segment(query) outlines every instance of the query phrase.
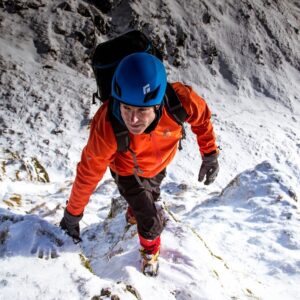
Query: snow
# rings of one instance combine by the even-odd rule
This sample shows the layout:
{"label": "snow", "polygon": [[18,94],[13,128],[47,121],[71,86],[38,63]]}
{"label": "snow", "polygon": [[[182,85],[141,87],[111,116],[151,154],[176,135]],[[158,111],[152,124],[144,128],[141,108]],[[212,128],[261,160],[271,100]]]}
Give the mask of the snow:
{"label": "snow", "polygon": [[[0,299],[113,299],[115,295],[122,299],[300,299],[300,216],[299,207],[300,189],[300,137],[299,133],[300,97],[299,4],[295,1],[185,1],[168,0],[164,1],[102,1],[104,6],[112,3],[111,10],[97,9],[93,2],[32,0],[27,2],[17,1],[2,1],[0,5],[0,80],[1,84],[0,117]],[[81,222],[82,243],[76,244],[58,227],[74,178],[77,163],[89,132],[89,122],[99,106],[91,103],[95,85],[87,59],[93,39],[93,25],[89,15],[98,15],[101,21],[96,31],[96,41],[102,41],[132,27],[142,29],[161,44],[167,57],[165,61],[171,81],[179,80],[192,85],[197,92],[206,99],[213,113],[212,119],[221,149],[220,162],[220,173],[215,183],[207,187],[197,181],[201,160],[195,139],[187,125],[187,138],[183,143],[183,147],[169,167],[167,176],[162,185],[161,200],[156,204],[164,209],[166,221],[160,258],[160,272],[157,278],[146,277],[140,271],[139,245],[135,226],[128,227],[125,223],[124,214],[125,205],[121,200],[115,184],[107,172],[91,198]],[[111,204],[117,209],[111,217]]]}

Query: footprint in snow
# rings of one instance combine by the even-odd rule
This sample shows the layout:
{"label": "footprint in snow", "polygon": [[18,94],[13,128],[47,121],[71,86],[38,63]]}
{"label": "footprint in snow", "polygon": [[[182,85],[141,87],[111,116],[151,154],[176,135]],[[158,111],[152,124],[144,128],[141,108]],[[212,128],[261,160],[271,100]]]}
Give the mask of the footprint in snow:
{"label": "footprint in snow", "polygon": [[179,184],[175,182],[171,182],[167,183],[162,186],[162,190],[171,195],[174,195],[179,196],[185,193],[188,189],[188,185],[184,183],[181,183]]}
{"label": "footprint in snow", "polygon": [[21,255],[26,256],[36,255],[37,257],[46,259],[53,258],[57,258],[59,255],[59,251],[66,250],[66,246],[71,252],[72,250],[68,244],[67,240],[69,240],[63,231],[56,226],[35,215],[20,215],[12,213],[4,209],[0,209],[0,257]]}
{"label": "footprint in snow", "polygon": [[37,230],[33,244],[30,252],[31,254],[35,254],[41,259],[49,259],[49,258],[53,259],[58,257],[59,256],[58,251],[58,249],[64,245],[64,241],[60,238],[53,232],[44,228],[41,228]]}

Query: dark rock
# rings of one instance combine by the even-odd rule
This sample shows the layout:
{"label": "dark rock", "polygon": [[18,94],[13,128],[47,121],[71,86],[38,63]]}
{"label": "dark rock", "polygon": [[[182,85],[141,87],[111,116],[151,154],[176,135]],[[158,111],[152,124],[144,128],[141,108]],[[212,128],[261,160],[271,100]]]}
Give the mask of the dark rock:
{"label": "dark rock", "polygon": [[181,31],[178,30],[177,35],[177,45],[178,47],[182,46],[181,47],[185,46],[185,43],[187,38],[187,34],[185,32]]}
{"label": "dark rock", "polygon": [[103,13],[105,13],[105,14],[110,12],[112,8],[113,2],[112,0],[100,0],[102,1],[96,0],[90,0],[89,2],[97,8]]}
{"label": "dark rock", "polygon": [[260,45],[257,43],[253,44],[255,43],[250,43],[249,45],[249,49],[254,55],[255,53],[255,57],[258,64],[264,65],[263,58],[263,52],[260,48]]}
{"label": "dark rock", "polygon": [[9,232],[8,229],[3,229],[5,230],[0,231],[0,245],[4,245],[9,236]]}
{"label": "dark rock", "polygon": [[53,129],[51,132],[51,134],[53,134],[57,135],[63,133],[63,130],[56,128],[57,129]]}
{"label": "dark rock", "polygon": [[33,39],[35,40],[33,41],[35,46],[37,50],[37,53],[42,54],[44,54],[50,52],[50,45],[43,40],[40,40],[39,38],[35,38],[37,39]]}
{"label": "dark rock", "polygon": [[92,297],[91,300],[101,300],[104,299],[99,296],[96,296],[96,295]]}
{"label": "dark rock", "polygon": [[209,24],[211,21],[211,15],[207,12],[205,12],[202,17],[202,20],[204,24]]}
{"label": "dark rock", "polygon": [[182,63],[180,59],[176,58],[173,60],[173,65],[176,67],[180,67]]}
{"label": "dark rock", "polygon": [[45,65],[41,68],[46,69],[53,69],[53,66],[49,65]]}
{"label": "dark rock", "polygon": [[79,4],[79,5],[77,9],[77,12],[81,15],[85,17],[92,17],[90,12],[88,8],[80,3]]}
{"label": "dark rock", "polygon": [[101,16],[102,15],[96,15],[94,18],[94,24],[95,26],[99,31],[101,33],[104,35],[106,35],[110,30],[110,24],[104,20]]}
{"label": "dark rock", "polygon": [[81,43],[83,43],[86,37],[85,33],[81,31],[75,31],[74,34],[75,39],[77,40]]}
{"label": "dark rock", "polygon": [[111,292],[110,288],[102,288],[100,296],[105,296],[110,297],[111,296]]}
{"label": "dark rock", "polygon": [[44,111],[48,111],[50,106],[48,106],[50,105],[46,103],[43,109]]}
{"label": "dark rock", "polygon": [[265,7],[266,6],[270,6],[271,4],[271,2],[267,0],[265,1],[264,2]]}
{"label": "dark rock", "polygon": [[15,107],[12,105],[8,103],[6,105],[6,109],[14,113],[18,112],[17,111],[16,107]]}
{"label": "dark rock", "polygon": [[89,19],[87,19],[84,26],[81,31],[85,36],[84,40],[82,41],[81,42],[84,47],[89,49],[94,47],[95,39],[96,39],[95,35],[95,31],[94,26],[91,20]]}
{"label": "dark rock", "polygon": [[44,3],[42,3],[42,0],[36,0],[28,2],[28,8],[35,9],[39,9],[40,7],[44,7],[47,5]]}
{"label": "dark rock", "polygon": [[126,290],[133,294],[134,295],[136,299],[141,300],[142,300],[142,299],[139,293],[136,288],[135,288],[131,285],[126,285]]}
{"label": "dark rock", "polygon": [[238,13],[241,18],[246,20],[250,19],[250,15],[247,13],[246,13],[241,9],[239,9]]}
{"label": "dark rock", "polygon": [[290,189],[288,191],[288,195],[296,202],[298,202],[298,199],[296,194],[294,190]]}
{"label": "dark rock", "polygon": [[71,57],[69,63],[70,66],[76,68],[78,65],[77,61],[75,57]]}
{"label": "dark rock", "polygon": [[218,52],[216,47],[215,45],[207,44],[203,44],[202,47],[202,57],[208,65],[211,65],[216,57],[218,56]]}
{"label": "dark rock", "polygon": [[69,3],[65,2],[63,2],[59,4],[56,8],[58,8],[65,11],[72,11],[72,9]]}
{"label": "dark rock", "polygon": [[21,10],[28,9],[27,4],[23,2],[18,0],[12,1],[13,0],[9,0],[7,1],[3,1],[2,4],[4,8],[7,12],[12,14],[17,13],[19,13]]}
{"label": "dark rock", "polygon": [[248,2],[247,7],[249,10],[253,10],[253,6],[249,3]]}
{"label": "dark rock", "polygon": [[252,43],[252,41],[249,45],[249,50],[253,53],[255,54],[258,53],[259,48],[259,44],[257,43]]}
{"label": "dark rock", "polygon": [[[152,34],[151,39],[153,43],[153,44],[160,54],[159,54],[162,60],[163,59],[167,59],[167,54],[166,56],[165,49],[166,45],[165,44],[161,39],[159,35],[155,35],[154,37]],[[149,34],[145,33],[149,36],[151,35]]]}
{"label": "dark rock", "polygon": [[65,35],[67,34],[66,30],[62,28],[59,24],[54,23],[52,26],[53,26],[53,30],[56,34]]}

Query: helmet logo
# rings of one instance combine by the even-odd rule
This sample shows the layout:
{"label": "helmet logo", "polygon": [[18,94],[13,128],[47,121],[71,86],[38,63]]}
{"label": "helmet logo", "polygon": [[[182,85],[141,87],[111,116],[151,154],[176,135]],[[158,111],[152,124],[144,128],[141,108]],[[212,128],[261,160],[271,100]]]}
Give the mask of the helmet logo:
{"label": "helmet logo", "polygon": [[143,87],[143,94],[145,95],[150,92],[150,84],[149,83],[144,86]]}

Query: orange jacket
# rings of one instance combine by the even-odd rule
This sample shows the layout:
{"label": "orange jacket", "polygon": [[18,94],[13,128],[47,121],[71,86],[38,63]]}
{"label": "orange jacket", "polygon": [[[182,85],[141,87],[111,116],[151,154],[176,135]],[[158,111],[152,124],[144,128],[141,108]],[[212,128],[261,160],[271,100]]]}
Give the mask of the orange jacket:
{"label": "orange jacket", "polygon": [[[134,174],[134,163],[132,155],[129,151],[121,153],[117,151],[117,144],[110,120],[108,114],[108,101],[99,108],[92,121],[89,139],[87,144],[83,149],[80,163],[77,166],[77,173],[68,204],[67,209],[72,215],[78,215],[82,213],[89,200],[90,196],[103,176],[108,166],[115,172],[122,176],[126,176]],[[139,135],[134,135],[130,134],[130,149],[135,153],[138,166],[141,171],[138,175],[144,177],[153,177],[161,171],[171,162],[174,157],[178,147],[178,143],[182,135],[182,128],[168,114],[163,107],[162,116],[154,130],[148,134],[144,133]],[[217,149],[212,125],[210,121],[211,113],[205,101],[193,91],[191,87],[183,85],[182,83],[174,83],[173,86],[183,106],[188,114],[187,121],[191,126],[192,131],[196,134],[201,154],[209,153]]]}

